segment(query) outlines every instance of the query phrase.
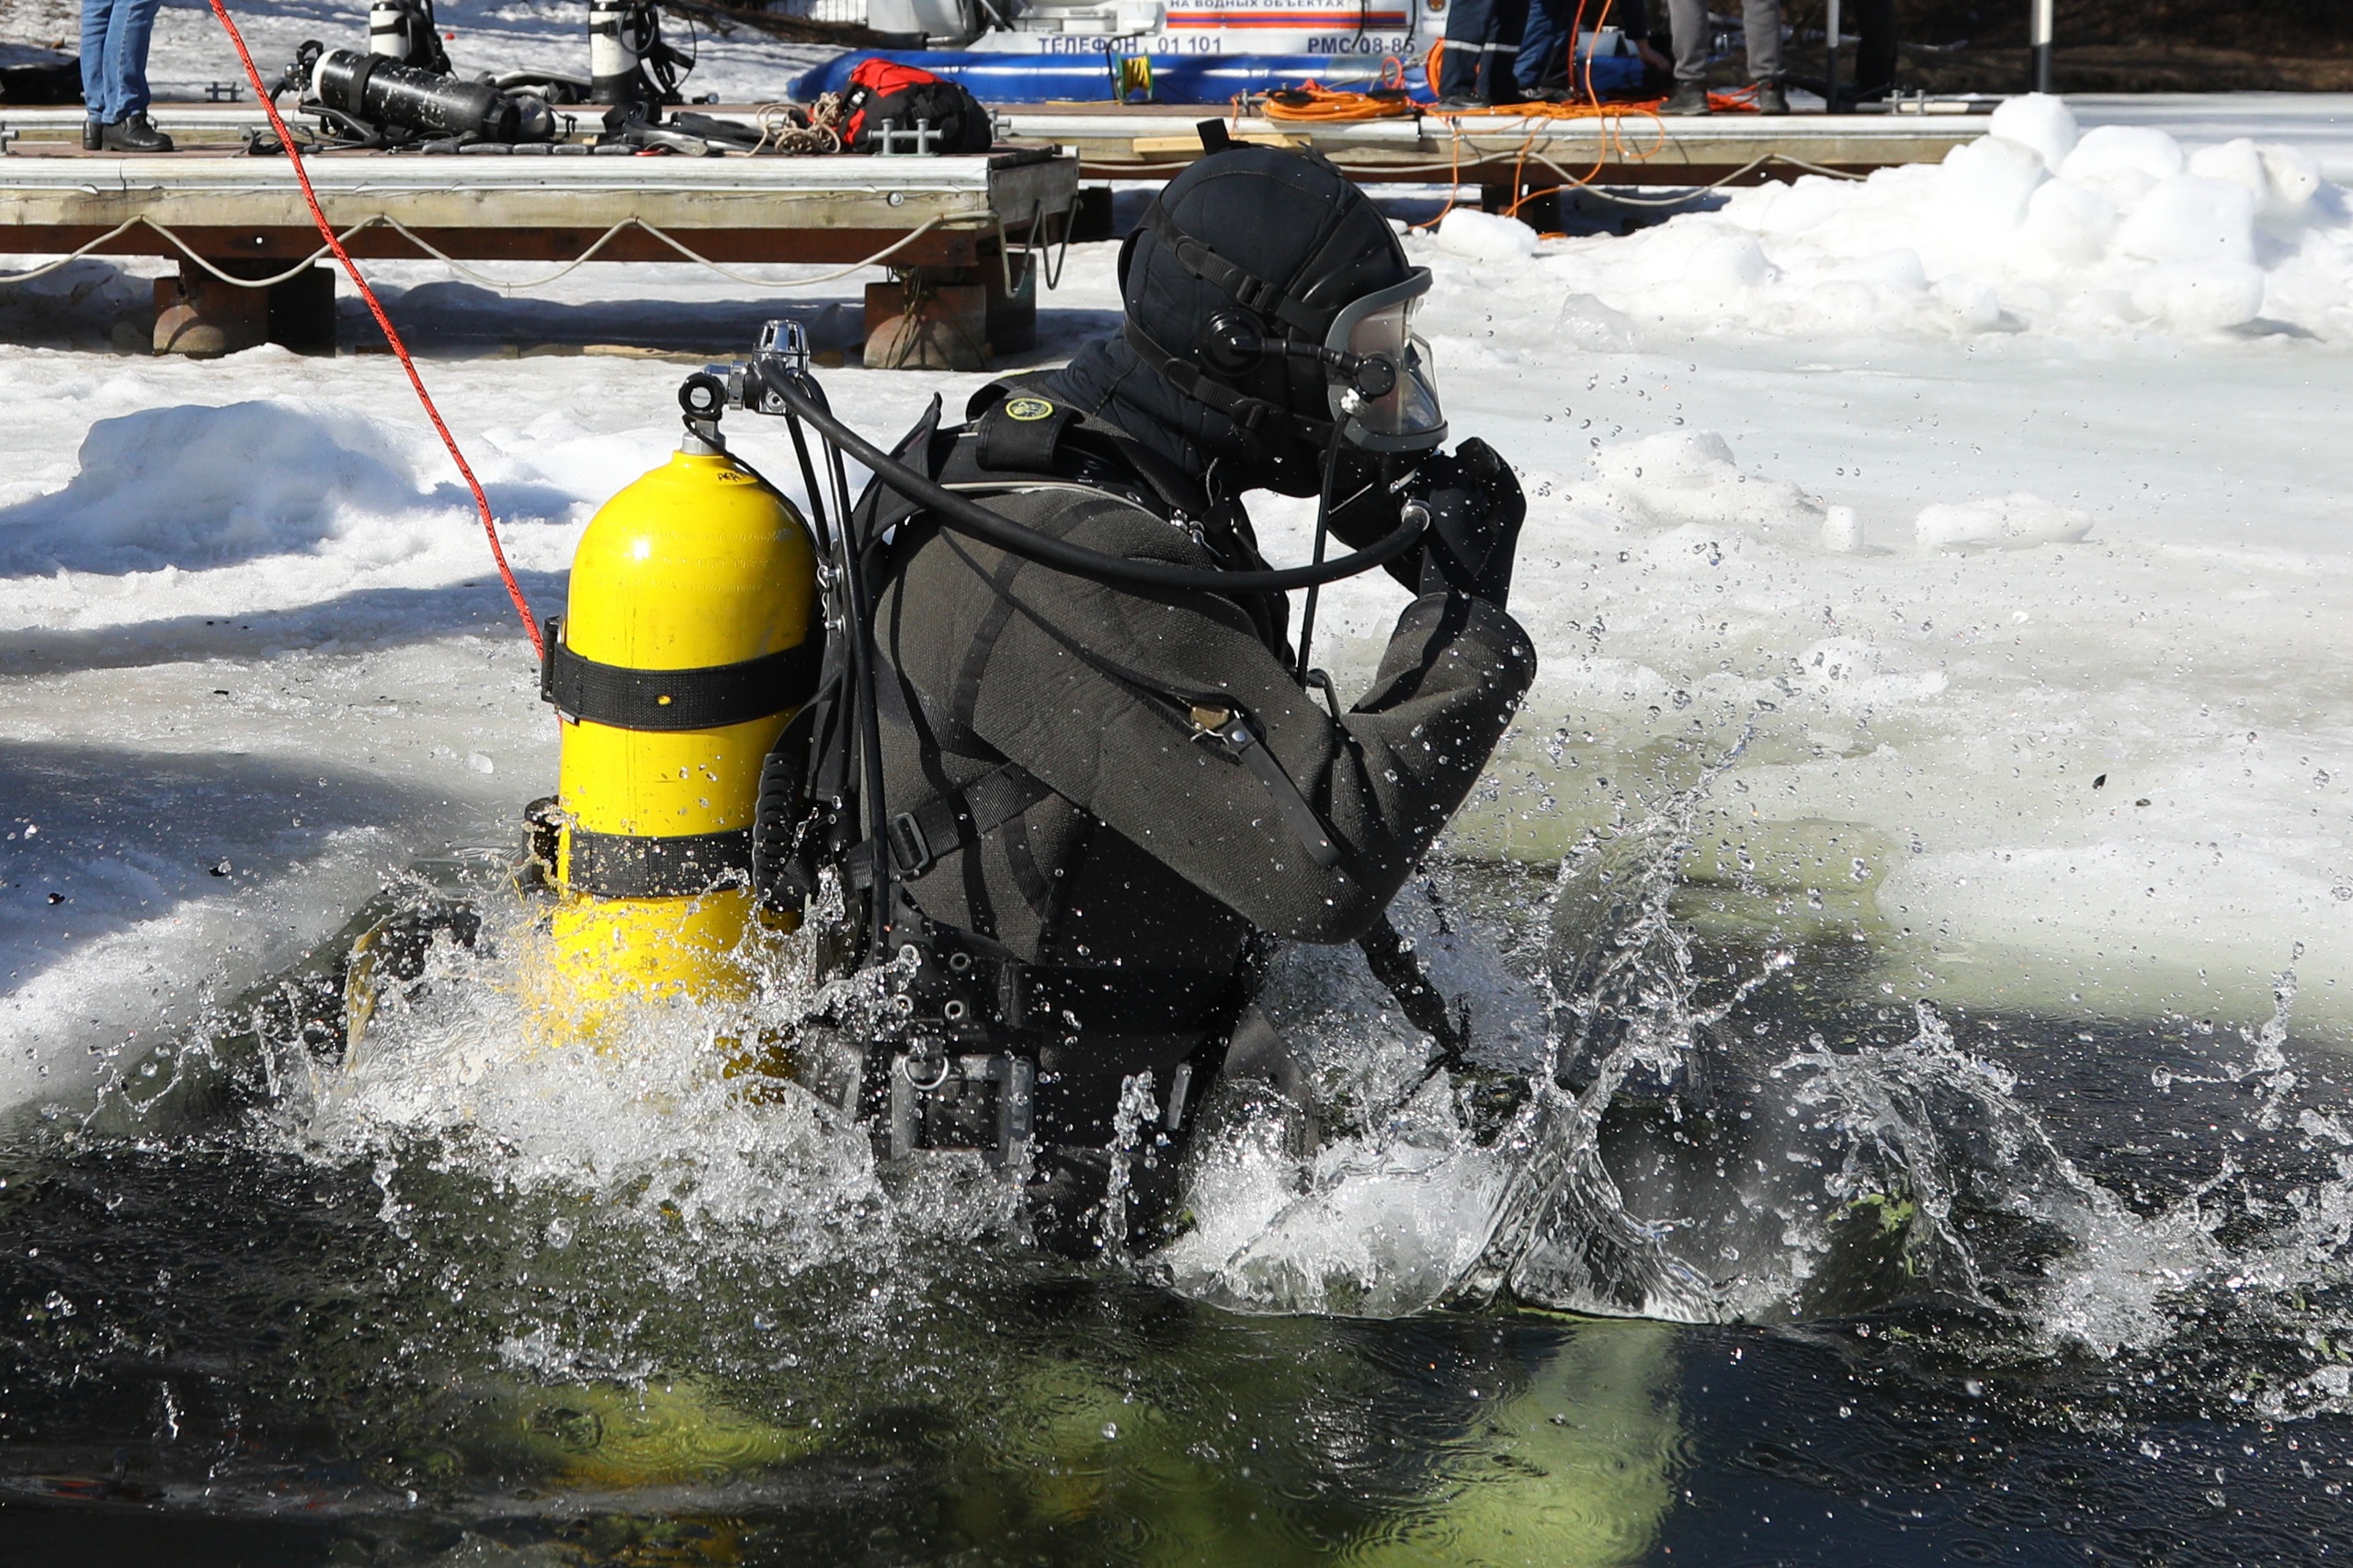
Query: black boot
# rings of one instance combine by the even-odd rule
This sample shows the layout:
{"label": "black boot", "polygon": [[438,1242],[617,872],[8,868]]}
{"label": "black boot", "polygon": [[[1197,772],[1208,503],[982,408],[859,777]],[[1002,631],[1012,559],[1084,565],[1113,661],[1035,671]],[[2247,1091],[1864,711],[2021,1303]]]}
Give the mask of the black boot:
{"label": "black boot", "polygon": [[103,141],[106,150],[126,153],[149,153],[172,152],[174,145],[172,140],[154,127],[147,115],[142,112],[132,114],[103,129]]}
{"label": "black boot", "polygon": [[82,145],[84,150],[93,152],[103,151],[105,124],[96,118],[85,119],[82,135]]}
{"label": "black boot", "polygon": [[1700,82],[1678,82],[1672,96],[1657,111],[1664,116],[1703,116],[1711,113],[1706,85]]}
{"label": "black boot", "polygon": [[1779,80],[1765,80],[1756,84],[1755,105],[1757,114],[1768,116],[1786,116],[1790,112],[1789,101],[1783,85]]}

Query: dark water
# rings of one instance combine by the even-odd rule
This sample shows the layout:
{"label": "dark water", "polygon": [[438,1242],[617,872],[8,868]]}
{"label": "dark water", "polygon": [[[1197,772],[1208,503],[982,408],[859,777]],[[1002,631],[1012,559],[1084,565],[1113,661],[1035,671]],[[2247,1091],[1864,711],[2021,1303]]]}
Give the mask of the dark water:
{"label": "dark water", "polygon": [[798,1103],[756,1104],[702,1071],[710,1021],[674,1017],[641,1072],[498,1052],[512,1022],[488,959],[451,949],[351,1085],[308,1074],[280,1017],[275,1055],[230,1039],[130,1073],[104,1107],[17,1119],[0,1151],[0,1563],[2308,1563],[2353,1552],[2353,1202],[2341,1058],[2294,1035],[2291,979],[2271,1021],[1983,1016],[1881,994],[1853,933],[1709,926],[1672,823],[1582,855],[1563,876],[1457,866],[1410,913],[1441,977],[1481,998],[1491,1058],[1565,1085],[1535,1096],[1482,1148],[1447,1084],[1398,1110],[1419,1052],[1347,963],[1303,954],[1276,977],[1279,1010],[1315,1038],[1332,1149],[1303,1167],[1237,1123],[1202,1146],[1201,1231],[1167,1256],[1074,1267],[1006,1240],[1004,1195],[976,1171],[882,1183],[847,1135]]}

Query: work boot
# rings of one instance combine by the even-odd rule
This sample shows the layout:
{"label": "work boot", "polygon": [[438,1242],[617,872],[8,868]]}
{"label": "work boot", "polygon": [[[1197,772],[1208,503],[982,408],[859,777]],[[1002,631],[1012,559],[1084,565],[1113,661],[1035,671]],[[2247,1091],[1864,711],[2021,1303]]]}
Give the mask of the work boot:
{"label": "work boot", "polygon": [[142,112],[133,114],[103,128],[103,142],[106,150],[125,153],[169,153],[175,148],[172,140],[154,127],[147,115]]}
{"label": "work boot", "polygon": [[1755,106],[1757,114],[1770,116],[1786,116],[1790,112],[1789,101],[1783,85],[1775,79],[1756,83]]}
{"label": "work boot", "polygon": [[1703,116],[1711,113],[1706,85],[1700,82],[1678,82],[1673,94],[1657,112],[1665,116]]}
{"label": "work boot", "polygon": [[97,152],[103,150],[105,127],[102,121],[95,118],[85,119],[82,135],[82,146],[85,151]]}

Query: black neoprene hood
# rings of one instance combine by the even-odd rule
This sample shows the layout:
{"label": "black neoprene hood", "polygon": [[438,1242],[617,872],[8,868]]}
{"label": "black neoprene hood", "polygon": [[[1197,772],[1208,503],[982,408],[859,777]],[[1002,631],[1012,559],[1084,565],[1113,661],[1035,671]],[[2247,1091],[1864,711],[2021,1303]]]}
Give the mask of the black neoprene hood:
{"label": "black neoprene hood", "polygon": [[[1131,235],[1120,260],[1123,301],[1129,321],[1169,355],[1223,386],[1313,423],[1331,419],[1330,394],[1325,370],[1312,358],[1268,354],[1237,371],[1211,367],[1201,352],[1213,317],[1245,307],[1264,336],[1320,345],[1340,309],[1366,296],[1404,283],[1415,272],[1388,221],[1360,189],[1320,159],[1276,148],[1243,144],[1203,157],[1167,184],[1152,216]],[[1311,494],[1317,455],[1291,430],[1262,423],[1254,433],[1264,449],[1256,482],[1292,494]],[[1188,256],[1178,254],[1186,240],[1199,248]]]}

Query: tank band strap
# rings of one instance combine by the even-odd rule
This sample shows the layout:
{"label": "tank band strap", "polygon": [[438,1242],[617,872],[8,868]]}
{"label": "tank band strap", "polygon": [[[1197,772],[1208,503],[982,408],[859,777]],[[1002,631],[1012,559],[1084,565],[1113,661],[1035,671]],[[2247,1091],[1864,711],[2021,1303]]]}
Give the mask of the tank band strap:
{"label": "tank band strap", "polygon": [[641,898],[689,896],[705,892],[731,876],[748,873],[752,856],[751,829],[659,837],[595,832],[575,825],[570,829],[565,886],[572,892],[605,898]]}
{"label": "tank band strap", "polygon": [[561,618],[551,617],[545,621],[540,697],[571,718],[633,731],[667,732],[713,729],[773,716],[805,703],[815,690],[823,653],[822,638],[808,638],[797,646],[750,660],[723,665],[672,670],[645,670],[598,663],[573,653],[561,639]]}
{"label": "tank band strap", "polygon": [[371,51],[363,56],[360,62],[352,68],[347,84],[348,111],[356,115],[363,111],[365,91],[379,63],[385,58]]}

